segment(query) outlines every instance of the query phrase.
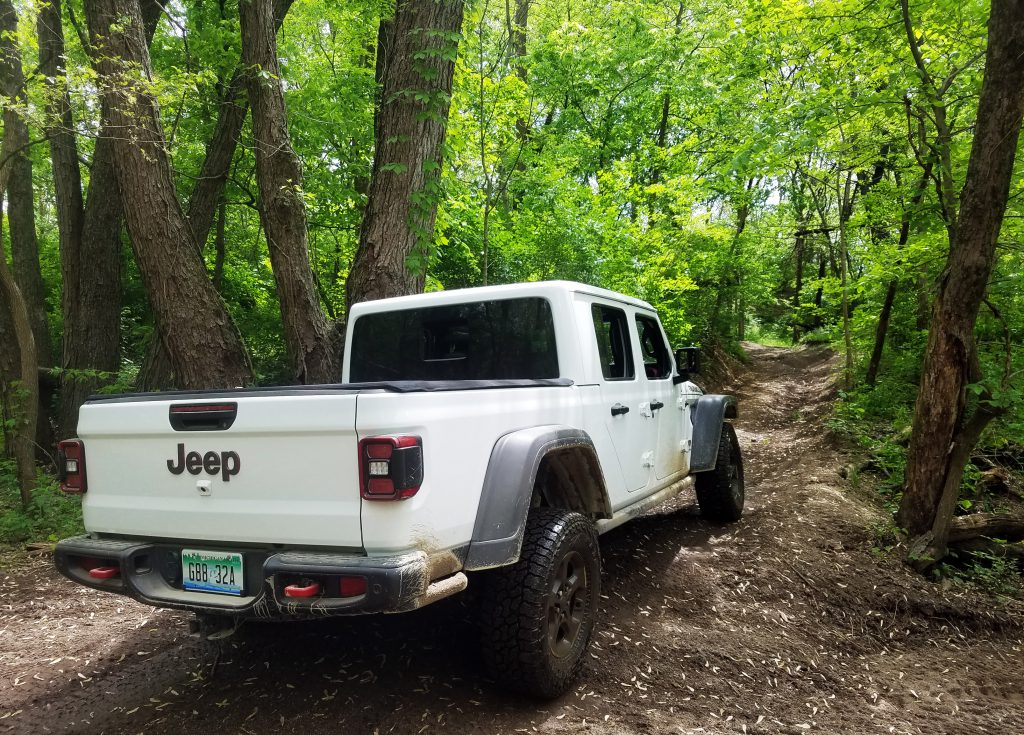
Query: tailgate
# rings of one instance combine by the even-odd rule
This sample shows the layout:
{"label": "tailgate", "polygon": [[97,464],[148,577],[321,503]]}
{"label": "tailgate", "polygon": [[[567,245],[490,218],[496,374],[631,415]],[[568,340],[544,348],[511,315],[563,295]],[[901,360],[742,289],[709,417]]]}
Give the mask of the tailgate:
{"label": "tailgate", "polygon": [[325,393],[250,395],[226,393],[214,398],[175,396],[173,400],[151,396],[139,399],[89,402],[80,412],[79,435],[85,446],[85,469],[88,486],[82,502],[87,531],[154,538],[362,548],[355,422],[357,391],[334,391]]}

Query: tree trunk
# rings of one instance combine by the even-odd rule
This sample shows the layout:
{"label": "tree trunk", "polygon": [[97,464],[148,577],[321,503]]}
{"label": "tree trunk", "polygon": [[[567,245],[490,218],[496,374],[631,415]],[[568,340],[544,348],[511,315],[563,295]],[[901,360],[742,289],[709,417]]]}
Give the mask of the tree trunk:
{"label": "tree trunk", "polygon": [[894,278],[889,281],[876,328],[875,337],[867,371],[865,381],[868,386],[874,387],[876,383],[893,306],[898,288],[898,280]]}
{"label": "tree trunk", "polygon": [[463,0],[399,0],[394,20],[388,25],[386,44],[379,46],[379,55],[387,47],[387,60],[381,79],[381,95],[374,122],[376,148],[367,208],[361,227],[358,249],[347,280],[346,303],[348,307],[361,301],[420,292],[424,286],[433,235],[439,187],[442,150],[445,137],[456,55],[463,14]]}
{"label": "tree trunk", "polygon": [[[82,249],[84,220],[84,210],[77,144],[65,68],[65,51],[60,0],[44,0],[39,7],[37,26],[39,46],[39,69],[47,87],[45,131],[49,141],[54,190],[62,280],[62,310],[63,327],[61,407],[59,417],[59,437],[74,436],[78,407],[83,397],[76,396],[77,386],[76,371],[90,368],[78,358],[77,347],[83,343],[80,323],[88,323],[89,315],[80,316],[79,297],[83,289],[81,281],[85,272],[84,263],[101,268],[83,257]],[[105,175],[101,158],[99,168],[94,174],[102,184]],[[104,293],[104,297],[118,302],[120,293],[119,287],[116,292]]]}
{"label": "tree trunk", "polygon": [[[3,457],[14,459],[15,442],[13,429],[9,421],[15,418],[16,412],[14,382],[18,380],[20,352],[12,319],[11,310],[2,291],[0,291],[0,439],[3,443]],[[0,218],[0,238],[2,235],[2,218]]]}
{"label": "tree trunk", "polygon": [[[188,202],[187,217],[201,252],[206,243],[213,225],[219,203],[222,199],[230,167],[247,114],[249,101],[245,95],[247,80],[243,65],[238,65],[226,87],[218,111],[218,118],[211,138],[207,145],[201,171]],[[279,29],[294,0],[272,0],[274,17],[274,34]]]}
{"label": "tree trunk", "polygon": [[[528,19],[531,0],[515,0],[515,11],[509,22],[507,18],[511,52],[515,73],[524,86],[528,85],[528,73],[525,63]],[[520,145],[524,147],[529,144],[531,133],[529,121],[526,117],[519,115],[516,120],[515,125]],[[520,158],[517,164],[520,169],[524,168],[525,162]],[[508,4],[510,0],[506,0],[506,16],[509,10]]]}
{"label": "tree trunk", "polygon": [[[219,207],[223,206],[223,194],[232,161],[248,111],[248,100],[245,95],[246,79],[240,64],[226,86],[219,106],[217,119],[212,136],[208,141],[201,171],[188,202],[186,217],[194,235],[199,254],[203,251]],[[156,332],[148,344],[135,387],[143,391],[161,390],[174,387],[175,380],[163,342]],[[279,29],[294,0],[274,0],[275,30]],[[218,266],[215,262],[214,285],[219,292],[221,284],[217,275],[223,276],[223,259]],[[223,248],[219,247],[217,254],[223,257]]]}
{"label": "tree trunk", "polygon": [[794,344],[799,342],[801,335],[800,304],[800,297],[803,286],[804,256],[804,247],[806,239],[806,235],[802,227],[795,235],[794,251],[795,263],[795,287],[792,299],[793,315],[793,331],[792,340]]}
{"label": "tree trunk", "polygon": [[218,207],[217,220],[215,238],[215,254],[214,269],[212,279],[214,287],[220,292],[222,288],[224,264],[226,252],[226,202],[222,199]]}
{"label": "tree trunk", "polygon": [[[41,272],[35,219],[31,161],[27,155],[16,155],[8,164],[11,168],[7,191],[9,231],[13,274],[29,311],[31,325],[37,348],[37,356],[42,367],[53,367],[53,358],[45,299],[45,290]],[[12,121],[7,121],[12,109],[4,110],[5,129],[19,127]],[[18,138],[28,142],[28,131],[19,117],[23,130],[17,134]],[[15,112],[11,117],[19,118]]]}
{"label": "tree trunk", "polygon": [[[23,399],[20,406],[12,407],[17,424],[14,429],[14,453],[17,465],[18,480],[23,508],[28,506],[35,483],[35,460],[33,446],[36,429],[38,398],[38,365],[29,314],[19,289],[7,264],[2,232],[0,227],[0,307],[9,312],[19,356],[20,387]],[[11,0],[0,0],[0,33],[7,34],[16,28],[16,17]],[[8,161],[13,152],[17,133],[5,127],[2,145],[0,145],[0,161]],[[5,163],[0,166],[0,202],[2,202],[11,168]]]}
{"label": "tree trunk", "polygon": [[[20,388],[23,399],[13,410],[17,424],[14,430],[14,449],[22,506],[27,507],[31,499],[31,493],[35,486],[35,461],[34,442],[36,431],[38,396],[38,369],[34,343],[28,310],[7,263],[2,240],[0,238],[0,294],[3,298],[5,308],[9,311],[19,352]],[[0,184],[0,199],[4,187]],[[11,150],[6,145],[3,150]]]}
{"label": "tree trunk", "polygon": [[94,64],[98,72],[104,121],[122,131],[113,142],[117,175],[130,236],[142,279],[149,295],[159,332],[169,353],[174,371],[183,389],[247,385],[252,379],[251,368],[239,333],[195,254],[199,248],[177,200],[157,104],[148,84],[137,81],[140,72],[146,80],[151,79],[150,62],[138,0],[94,0],[86,5]]}
{"label": "tree trunk", "polygon": [[[977,428],[977,416],[965,417],[967,384],[974,378],[974,327],[993,267],[997,240],[1005,211],[1024,109],[1024,15],[1024,5],[1014,0],[993,0],[988,28],[989,35],[984,79],[979,103],[974,140],[961,199],[956,238],[951,244],[950,256],[939,283],[923,366],[906,472],[906,486],[897,518],[913,539],[929,537],[921,556],[938,560],[945,552],[949,523],[963,469],[963,450]],[[988,411],[983,403],[975,414]]]}
{"label": "tree trunk", "polygon": [[[121,263],[124,215],[114,162],[113,139],[118,133],[102,122],[94,150],[79,239],[61,237],[62,260],[69,264],[64,270],[65,297],[62,304],[64,323],[59,429],[62,437],[71,437],[77,433],[78,412],[87,397],[112,380],[120,368]],[[45,43],[52,53],[47,57],[50,76],[66,85],[63,67],[57,67],[64,55],[64,40],[60,25],[60,0],[46,0],[45,23],[41,12],[38,28],[41,48]],[[162,11],[160,0],[141,0],[141,9],[148,47],[151,42]],[[78,267],[81,263],[89,264],[88,268]],[[76,206],[81,206],[80,193]]]}
{"label": "tree trunk", "polygon": [[[876,329],[873,347],[865,380],[868,386],[875,386],[896,294],[898,289],[898,280],[894,278],[889,281]],[[909,240],[911,217],[914,211],[920,204],[926,191],[930,174],[930,166],[928,166],[919,180],[908,206],[904,208],[901,219],[901,225],[897,247],[900,252],[905,248]]]}
{"label": "tree trunk", "polygon": [[852,208],[851,189],[852,172],[847,174],[844,190],[839,192],[840,198],[839,234],[838,238],[841,264],[842,311],[845,356],[844,365],[844,381],[847,388],[852,388],[854,383],[854,360],[851,329],[851,322],[849,290],[849,267],[847,233],[847,225]]}
{"label": "tree trunk", "polygon": [[267,240],[279,301],[285,338],[294,379],[300,383],[328,383],[340,379],[340,358],[335,330],[325,317],[314,282],[307,241],[307,223],[302,191],[302,166],[290,143],[285,102],[280,76],[273,11],[271,0],[242,0],[240,7],[243,67],[247,69],[249,95],[252,111],[260,217]]}
{"label": "tree trunk", "polygon": [[[28,152],[29,130],[24,118],[26,103],[25,82],[17,40],[17,16],[11,0],[1,0],[0,5],[0,92],[9,102],[3,109],[5,143],[14,155],[7,162],[7,212],[11,244],[12,276],[26,308],[35,346],[35,358],[43,367],[53,367],[53,360],[45,301],[45,292],[40,266],[35,217],[31,159]],[[53,442],[48,401],[36,390],[36,408],[35,432],[32,438],[36,453],[43,459]]]}

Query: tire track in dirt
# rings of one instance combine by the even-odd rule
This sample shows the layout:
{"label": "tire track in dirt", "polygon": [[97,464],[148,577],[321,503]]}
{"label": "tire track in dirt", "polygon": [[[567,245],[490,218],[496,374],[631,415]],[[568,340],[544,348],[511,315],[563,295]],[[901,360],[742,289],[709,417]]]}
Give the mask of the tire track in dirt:
{"label": "tire track in dirt", "polygon": [[1020,605],[1003,605],[978,594],[945,592],[908,572],[896,560],[875,554],[869,528],[886,520],[879,510],[846,487],[837,470],[849,460],[830,441],[824,426],[833,398],[834,357],[825,349],[784,350],[748,346],[752,362],[731,388],[740,396],[739,434],[746,461],[748,509],[741,522],[722,528],[702,521],[689,495],[602,537],[604,599],[598,631],[580,685],[556,702],[540,703],[508,695],[487,682],[476,648],[471,597],[446,601],[407,615],[251,626],[213,651],[183,636],[187,617],[76,587],[58,577],[42,560],[19,562],[0,583],[0,718],[0,732],[209,733],[510,733],[518,731],[568,733],[1015,733],[1024,719],[1024,700],[1017,682],[1024,661]]}

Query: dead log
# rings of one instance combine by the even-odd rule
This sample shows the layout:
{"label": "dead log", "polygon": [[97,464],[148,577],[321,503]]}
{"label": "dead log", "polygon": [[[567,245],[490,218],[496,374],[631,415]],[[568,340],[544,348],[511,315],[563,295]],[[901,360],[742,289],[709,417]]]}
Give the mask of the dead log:
{"label": "dead log", "polygon": [[979,513],[971,515],[954,518],[951,524],[949,536],[949,544],[960,546],[965,542],[983,537],[1000,539],[1014,542],[1024,540],[1024,517],[998,514]]}

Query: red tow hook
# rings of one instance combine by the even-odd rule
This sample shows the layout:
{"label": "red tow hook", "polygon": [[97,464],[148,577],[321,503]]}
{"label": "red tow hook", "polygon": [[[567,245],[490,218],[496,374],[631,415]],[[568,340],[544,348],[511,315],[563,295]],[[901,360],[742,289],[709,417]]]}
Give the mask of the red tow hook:
{"label": "red tow hook", "polygon": [[312,582],[306,586],[295,584],[284,587],[284,593],[286,597],[295,598],[308,598],[318,596],[321,591],[321,585],[317,582]]}
{"label": "red tow hook", "polygon": [[120,570],[118,567],[108,566],[101,566],[90,569],[88,573],[91,578],[102,580],[110,579],[120,576]]}

